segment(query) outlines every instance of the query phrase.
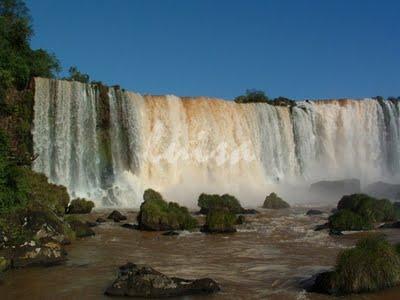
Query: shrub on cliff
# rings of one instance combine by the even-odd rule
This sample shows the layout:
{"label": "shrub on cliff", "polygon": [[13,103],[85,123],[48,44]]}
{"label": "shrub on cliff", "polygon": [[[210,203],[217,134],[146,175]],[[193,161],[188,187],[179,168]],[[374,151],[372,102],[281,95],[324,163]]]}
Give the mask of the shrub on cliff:
{"label": "shrub on cliff", "polygon": [[67,213],[70,214],[87,214],[91,212],[91,211],[94,207],[95,206],[93,201],[91,201],[81,198],[76,198],[78,199],[73,199],[70,203],[67,209]]}
{"label": "shrub on cliff", "polygon": [[235,98],[234,101],[237,103],[266,103],[270,100],[269,99],[265,93],[264,91],[256,90],[252,89],[248,89],[247,91],[246,89],[245,95],[242,95]]}
{"label": "shrub on cliff", "polygon": [[290,205],[281,198],[275,193],[272,193],[266,197],[265,200],[263,204],[263,208],[270,209],[283,209],[290,208]]}
{"label": "shrub on cliff", "polygon": [[239,214],[245,212],[239,201],[233,196],[228,194],[221,195],[215,194],[208,194],[202,193],[199,197],[198,201],[198,205],[200,208],[200,214],[207,214],[209,211],[217,209],[225,209],[235,214]]}
{"label": "shrub on cliff", "polygon": [[371,235],[371,236],[361,239],[354,248],[342,251],[338,256],[336,265],[334,270],[330,272],[325,272],[318,275],[314,285],[311,290],[317,292],[340,295],[344,295],[353,293],[372,292],[391,287],[400,284],[400,257],[395,248],[381,235]]}
{"label": "shrub on cliff", "polygon": [[192,229],[197,226],[197,221],[190,214],[187,208],[179,205],[173,202],[166,202],[163,198],[161,194],[151,189],[147,189],[143,194],[144,201],[141,205],[138,217],[139,229],[144,230],[162,231],[169,230],[179,230]]}
{"label": "shrub on cliff", "polygon": [[227,209],[215,209],[210,211],[209,211],[206,217],[206,221],[205,225],[202,229],[202,231],[210,233],[229,233],[237,231],[234,226],[237,221],[236,215]]}

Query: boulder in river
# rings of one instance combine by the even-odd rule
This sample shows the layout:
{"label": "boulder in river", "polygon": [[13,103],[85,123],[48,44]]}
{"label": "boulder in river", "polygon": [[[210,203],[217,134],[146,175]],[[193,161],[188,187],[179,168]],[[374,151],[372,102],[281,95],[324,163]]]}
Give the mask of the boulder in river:
{"label": "boulder in river", "polygon": [[237,218],[235,214],[234,214],[228,210],[221,209],[217,209],[209,212],[206,217],[206,224],[202,227],[201,231],[208,233],[233,233],[237,231],[234,226],[237,222]]}
{"label": "boulder in river", "polygon": [[272,193],[266,197],[265,200],[263,204],[263,208],[270,209],[283,209],[290,208],[290,205],[281,198],[275,193]]}
{"label": "boulder in river", "polygon": [[371,235],[358,241],[355,247],[340,252],[334,270],[318,274],[315,279],[315,283],[307,291],[337,295],[343,295],[368,292],[373,292],[396,286],[400,284],[400,256],[395,247],[390,244],[382,235]]}
{"label": "boulder in river", "polygon": [[200,208],[200,214],[207,215],[209,211],[218,209],[222,209],[227,210],[235,214],[249,213],[251,214],[255,213],[255,210],[245,210],[241,205],[237,198],[231,195],[227,194],[220,195],[216,194],[208,194],[202,193],[199,197],[198,201],[198,205]]}
{"label": "boulder in river", "polygon": [[209,294],[217,292],[220,290],[219,285],[213,280],[209,278],[205,278],[194,280],[190,280],[173,277],[169,277],[159,272],[148,266],[141,266],[131,263],[127,263],[119,268],[118,278],[106,289],[105,294],[111,296],[122,296],[131,297],[154,298],[177,297],[183,296],[201,294]]}
{"label": "boulder in river", "polygon": [[73,199],[70,203],[66,211],[67,211],[68,214],[89,214],[94,207],[95,206],[93,201],[88,200],[81,198],[76,198],[78,199]]}
{"label": "boulder in river", "polygon": [[353,194],[344,196],[342,198],[338,203],[337,207],[338,211],[329,217],[329,222],[330,228],[341,231],[368,230],[373,229],[376,223],[397,221],[398,212],[395,206],[388,199],[377,199],[364,194]]}
{"label": "boulder in river", "polygon": [[113,222],[119,222],[125,220],[127,220],[127,217],[120,213],[119,211],[115,210],[107,217],[107,219],[111,219],[115,221]]}
{"label": "boulder in river", "polygon": [[185,230],[192,229],[197,226],[197,220],[191,216],[187,208],[173,202],[166,202],[161,195],[161,194],[151,189],[147,189],[143,194],[144,201],[141,205],[137,219],[140,230],[158,231],[179,230]]}

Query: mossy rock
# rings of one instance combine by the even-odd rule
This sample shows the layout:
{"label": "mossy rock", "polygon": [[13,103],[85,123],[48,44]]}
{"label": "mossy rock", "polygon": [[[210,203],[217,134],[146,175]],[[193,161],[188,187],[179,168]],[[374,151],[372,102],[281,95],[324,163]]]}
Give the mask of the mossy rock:
{"label": "mossy rock", "polygon": [[90,201],[82,198],[78,198],[73,200],[72,200],[67,209],[67,213],[70,214],[87,214],[91,212],[95,205],[93,201]]}
{"label": "mossy rock", "polygon": [[187,230],[195,228],[197,225],[197,220],[191,216],[187,208],[173,202],[166,202],[161,195],[161,194],[151,189],[149,189],[144,192],[144,202],[141,204],[140,211],[137,218],[140,230],[160,231],[177,230]]}
{"label": "mossy rock", "polygon": [[272,193],[266,197],[264,202],[263,204],[263,208],[270,209],[285,209],[290,208],[290,205],[281,198],[275,193]]}
{"label": "mossy rock", "polygon": [[374,223],[392,221],[396,221],[398,214],[398,212],[395,206],[388,199],[377,199],[364,194],[353,194],[351,195],[343,196],[341,200],[338,203],[337,207],[338,211],[333,214],[329,219],[330,228],[337,230],[369,230],[374,227]]}
{"label": "mossy rock", "polygon": [[339,295],[345,295],[354,293],[373,292],[392,287],[400,284],[400,257],[394,246],[393,246],[381,235],[371,235],[360,240],[354,248],[342,251],[338,256],[335,268],[332,272],[326,272],[317,276],[315,283],[311,290],[317,292]]}
{"label": "mossy rock", "polygon": [[216,209],[208,212],[205,225],[201,230],[208,233],[229,233],[236,232],[235,225],[237,221],[236,215],[228,210],[224,209]]}
{"label": "mossy rock", "polygon": [[372,223],[378,222],[395,221],[397,218],[397,214],[395,206],[387,199],[377,199],[364,194],[353,194],[351,195],[343,196],[341,200],[338,203],[337,208],[338,210],[347,209],[352,211],[364,217]]}
{"label": "mossy rock", "polygon": [[347,209],[342,209],[344,210],[340,210],[331,216],[329,218],[329,228],[334,230],[341,231],[352,231],[369,230],[373,228],[372,223],[366,218]]}
{"label": "mossy rock", "polygon": [[239,214],[245,211],[238,200],[234,196],[227,194],[220,195],[216,194],[208,194],[202,193],[199,197],[198,201],[198,205],[200,208],[200,214],[208,214],[209,211],[217,209],[224,209],[229,211],[235,214]]}
{"label": "mossy rock", "polygon": [[67,216],[69,217],[66,217],[66,222],[67,222],[77,238],[81,238],[86,237],[93,236],[96,234],[95,233],[86,222],[81,221],[79,218],[71,216]]}

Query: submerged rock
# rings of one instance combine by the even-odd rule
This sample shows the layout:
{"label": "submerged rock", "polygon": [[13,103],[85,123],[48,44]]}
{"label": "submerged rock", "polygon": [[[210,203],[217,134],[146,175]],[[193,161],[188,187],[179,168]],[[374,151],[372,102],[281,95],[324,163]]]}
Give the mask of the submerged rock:
{"label": "submerged rock", "polygon": [[178,236],[179,234],[179,232],[175,231],[167,231],[161,234],[164,236]]}
{"label": "submerged rock", "polygon": [[310,216],[315,215],[320,215],[324,213],[320,210],[315,209],[311,209],[307,211],[306,214],[306,215]]}
{"label": "submerged rock", "polygon": [[161,195],[161,194],[151,189],[145,191],[143,196],[144,200],[140,207],[140,211],[137,218],[140,230],[158,231],[181,230],[192,229],[197,226],[197,220],[191,216],[187,208],[173,202],[166,202]]}
{"label": "submerged rock", "polygon": [[266,197],[265,200],[263,204],[263,208],[270,209],[283,209],[290,208],[290,205],[281,198],[275,193],[272,193]]}
{"label": "submerged rock", "polygon": [[78,198],[71,201],[66,211],[67,211],[68,214],[87,214],[91,212],[91,210],[95,207],[94,202],[82,198]]}
{"label": "submerged rock", "polygon": [[32,241],[14,249],[11,262],[13,268],[21,268],[31,266],[49,266],[61,264],[67,260],[66,257],[67,253],[61,245],[61,244],[51,239],[45,240],[43,239],[40,244],[35,243],[37,242]]}
{"label": "submerged rock", "polygon": [[85,237],[93,236],[96,234],[95,233],[90,227],[88,224],[81,221],[77,219],[68,219],[67,221],[71,228],[74,232],[76,237],[80,238]]}
{"label": "submerged rock", "polygon": [[220,290],[219,285],[212,279],[206,278],[195,280],[190,280],[173,277],[169,277],[159,272],[148,266],[139,266],[131,263],[127,263],[119,268],[119,274],[117,279],[106,289],[105,294],[111,296],[122,296],[133,297],[154,298],[175,297],[199,294],[209,294],[217,292]]}
{"label": "submerged rock", "polygon": [[235,226],[237,219],[236,215],[231,212],[227,210],[221,209],[213,210],[208,213],[206,217],[206,224],[202,227],[201,231],[207,233],[232,233],[236,232]]}
{"label": "submerged rock", "polygon": [[107,217],[107,219],[111,219],[115,221],[113,222],[119,222],[125,220],[127,220],[127,217],[120,213],[119,211],[115,210]]}
{"label": "submerged rock", "polygon": [[99,223],[105,223],[106,221],[107,220],[101,217],[100,217],[96,219],[96,222]]}
{"label": "submerged rock", "polygon": [[139,228],[140,227],[136,224],[125,223],[120,226],[124,228],[138,230]]}
{"label": "submerged rock", "polygon": [[329,224],[327,221],[327,223],[316,225],[316,228],[315,226],[314,231],[319,231],[327,229],[329,229]]}

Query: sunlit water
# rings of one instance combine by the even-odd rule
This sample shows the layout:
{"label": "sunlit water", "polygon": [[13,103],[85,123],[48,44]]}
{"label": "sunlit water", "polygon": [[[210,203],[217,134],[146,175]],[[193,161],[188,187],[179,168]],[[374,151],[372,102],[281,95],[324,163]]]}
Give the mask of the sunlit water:
{"label": "sunlit water", "polygon": [[[247,216],[249,223],[239,226],[239,233],[223,235],[212,235],[184,232],[179,236],[164,236],[156,232],[144,232],[122,228],[120,224],[109,222],[95,228],[96,236],[76,241],[67,248],[69,260],[65,265],[46,268],[32,268],[9,271],[0,287],[1,299],[105,299],[104,290],[116,277],[118,266],[129,261],[141,264],[147,264],[168,275],[189,278],[211,277],[221,285],[222,291],[214,295],[208,296],[185,297],[184,299],[327,299],[334,299],[327,296],[307,293],[303,290],[301,282],[317,272],[331,268],[339,251],[352,246],[360,235],[347,235],[343,237],[331,237],[325,232],[315,232],[313,229],[316,224],[323,224],[328,214],[310,217],[305,215],[306,208],[295,208],[288,211],[262,211],[261,215]],[[400,287],[379,293],[352,296],[340,299],[400,299]],[[400,230],[384,230],[392,242],[400,241]],[[99,212],[90,216],[91,219],[108,214]],[[128,213],[130,223],[135,221],[135,213]]]}

